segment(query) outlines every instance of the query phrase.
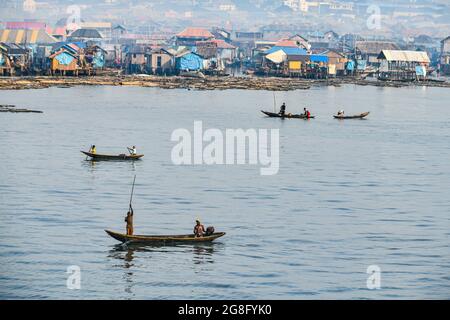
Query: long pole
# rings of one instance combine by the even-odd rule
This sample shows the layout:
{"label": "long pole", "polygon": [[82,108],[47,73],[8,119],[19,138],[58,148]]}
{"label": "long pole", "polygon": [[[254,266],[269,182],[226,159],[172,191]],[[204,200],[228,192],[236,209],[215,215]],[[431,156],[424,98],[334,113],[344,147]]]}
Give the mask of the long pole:
{"label": "long pole", "polygon": [[274,108],[273,106],[274,110],[274,114],[276,111],[276,101],[275,92],[273,92],[274,104]]}
{"label": "long pole", "polygon": [[136,178],[136,176],[135,174],[132,186],[132,189],[130,199],[129,207],[131,210],[132,206],[132,199],[134,191],[135,182]]}

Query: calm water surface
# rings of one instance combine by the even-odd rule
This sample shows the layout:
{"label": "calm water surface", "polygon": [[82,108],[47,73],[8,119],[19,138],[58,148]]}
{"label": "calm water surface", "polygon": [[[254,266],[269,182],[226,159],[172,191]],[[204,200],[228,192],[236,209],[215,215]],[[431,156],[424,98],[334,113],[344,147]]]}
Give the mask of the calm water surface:
{"label": "calm water surface", "polygon": [[[0,91],[0,103],[43,110],[45,114],[0,114],[1,167],[0,172],[0,298],[65,299],[241,299],[375,299],[450,298],[450,164],[450,90],[437,88],[386,88],[345,86],[340,88],[326,87],[276,94],[277,103],[286,102],[289,112],[299,112],[307,105],[318,118],[309,121],[269,119],[260,114],[259,109],[273,110],[273,94],[265,91],[196,91],[122,87],[84,87],[18,91]],[[174,166],[171,161],[171,132],[179,127],[193,130],[194,120],[202,120],[204,128],[280,128],[280,172],[273,176],[260,176],[258,166]],[[116,247],[116,241],[105,234],[104,229],[123,231],[131,183],[135,173],[137,177],[134,201],[136,234],[190,233],[195,217],[228,234],[213,244],[131,248]],[[98,152],[125,153],[125,146],[136,145],[145,155],[144,160],[136,163],[87,162],[79,150],[96,143]],[[68,290],[66,268],[77,264],[81,269],[81,290]],[[381,269],[381,290],[368,290],[366,268],[377,264]],[[330,116],[341,108],[348,113],[372,112],[367,120],[337,121]]]}

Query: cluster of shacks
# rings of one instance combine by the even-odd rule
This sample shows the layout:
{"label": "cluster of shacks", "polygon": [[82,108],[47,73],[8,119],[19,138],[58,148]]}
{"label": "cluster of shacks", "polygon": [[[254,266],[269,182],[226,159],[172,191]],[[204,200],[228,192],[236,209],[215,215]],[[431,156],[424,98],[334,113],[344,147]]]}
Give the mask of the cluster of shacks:
{"label": "cluster of shacks", "polygon": [[58,41],[58,38],[48,34],[46,30],[42,29],[33,30],[21,29],[4,29],[0,31],[0,75],[22,75],[47,74],[55,75],[59,74],[64,75],[94,74],[95,70],[103,68],[105,64],[106,51],[90,39],[81,39],[77,41],[68,38],[64,41]]}
{"label": "cluster of shacks", "polygon": [[[342,76],[366,76],[372,74],[383,80],[405,80],[424,79],[432,71],[430,57],[427,51],[402,47],[391,41],[368,41],[353,35],[340,36],[331,31],[322,34],[316,33],[304,35],[297,34],[281,36],[262,31],[254,32],[230,31],[220,28],[207,29],[190,27],[176,34],[164,33],[145,34],[128,32],[125,27],[104,22],[96,23],[83,22],[80,26],[48,28],[45,24],[21,22],[7,24],[7,29],[0,29],[0,75],[25,75],[29,74],[58,75],[96,75],[99,70],[112,68],[128,74],[183,75],[222,75],[234,72],[271,76],[312,78],[317,79]],[[441,41],[439,69],[450,74],[450,36]]]}

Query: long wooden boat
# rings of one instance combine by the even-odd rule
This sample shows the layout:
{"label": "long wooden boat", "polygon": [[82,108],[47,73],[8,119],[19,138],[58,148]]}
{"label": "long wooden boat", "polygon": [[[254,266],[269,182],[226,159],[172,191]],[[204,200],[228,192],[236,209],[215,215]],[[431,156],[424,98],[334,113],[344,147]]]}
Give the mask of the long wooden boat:
{"label": "long wooden boat", "polygon": [[[303,114],[289,114],[287,113],[283,116],[277,113],[270,112],[261,110],[261,112],[269,117],[286,118],[306,119],[309,119]],[[308,118],[315,118],[315,116],[311,116]]]}
{"label": "long wooden boat", "polygon": [[104,231],[113,238],[123,243],[151,244],[164,243],[189,243],[210,242],[216,239],[225,235],[225,232],[220,232],[214,233],[209,236],[200,237],[196,237],[192,234],[186,235],[135,235],[131,236],[124,234],[115,232],[108,230]]}
{"label": "long wooden boat", "polygon": [[82,151],[80,151],[84,154],[89,157],[93,160],[137,160],[141,159],[144,155],[143,154],[139,155],[128,155],[124,154],[116,155],[96,154],[88,152]]}
{"label": "long wooden boat", "polygon": [[334,115],[333,117],[336,119],[360,119],[364,118],[369,115],[370,112],[366,112],[362,113],[358,115],[348,116],[344,116]]}

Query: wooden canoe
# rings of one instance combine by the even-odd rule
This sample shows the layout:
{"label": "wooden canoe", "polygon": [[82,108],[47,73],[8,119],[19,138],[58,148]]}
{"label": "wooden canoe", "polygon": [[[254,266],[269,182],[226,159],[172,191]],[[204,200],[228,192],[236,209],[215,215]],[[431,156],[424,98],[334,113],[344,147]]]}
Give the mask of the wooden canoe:
{"label": "wooden canoe", "polygon": [[220,232],[214,233],[209,236],[200,237],[196,237],[192,234],[186,235],[138,235],[128,236],[128,235],[115,232],[108,230],[104,231],[113,238],[123,243],[135,243],[144,244],[167,243],[189,243],[210,242],[216,239],[225,235],[225,232]]}
{"label": "wooden canoe", "polygon": [[[287,113],[283,116],[279,115],[281,114],[265,111],[261,110],[261,112],[269,117],[286,118],[306,119],[309,119],[303,114],[289,114]],[[310,119],[316,118],[314,116],[310,116]]]}
{"label": "wooden canoe", "polygon": [[93,160],[138,160],[144,156],[143,154],[141,155],[128,155],[124,154],[116,155],[94,154],[89,152],[81,151],[84,154],[89,157]]}
{"label": "wooden canoe", "polygon": [[369,115],[370,112],[365,112],[358,115],[348,116],[342,116],[334,115],[334,118],[337,119],[362,119]]}

